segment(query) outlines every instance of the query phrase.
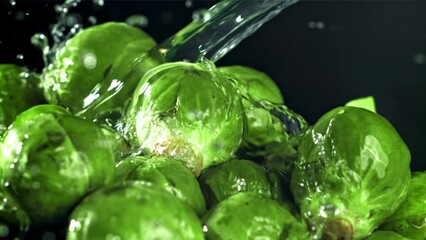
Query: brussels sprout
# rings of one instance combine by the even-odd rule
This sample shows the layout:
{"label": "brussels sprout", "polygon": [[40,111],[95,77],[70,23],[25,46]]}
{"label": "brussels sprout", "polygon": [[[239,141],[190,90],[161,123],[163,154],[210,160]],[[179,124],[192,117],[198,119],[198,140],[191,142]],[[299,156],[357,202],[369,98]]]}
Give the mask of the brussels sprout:
{"label": "brussels sprout", "polygon": [[141,80],[137,88],[127,111],[126,132],[134,146],[142,148],[142,152],[163,155],[174,156],[178,159],[187,160],[186,165],[197,175],[204,169],[212,165],[229,160],[236,150],[240,143],[243,130],[243,115],[240,97],[229,80],[210,63],[206,62],[193,64],[194,63],[177,62],[163,64],[149,71]]}
{"label": "brussels sprout", "polygon": [[196,177],[192,173],[182,162],[165,157],[147,157],[138,156],[125,159],[116,165],[117,178],[120,180],[141,180],[153,183],[154,184],[174,195],[185,203],[196,213],[200,216],[205,213],[205,201]]}
{"label": "brussels sprout", "polygon": [[411,180],[407,195],[405,199],[401,205],[391,216],[387,218],[384,224],[380,226],[380,229],[387,230],[391,230],[396,232],[410,239],[415,240],[422,240],[426,239],[426,172],[414,172]]}
{"label": "brussels sprout", "polygon": [[235,86],[242,96],[242,100],[246,121],[245,131],[243,136],[242,143],[238,152],[239,158],[248,158],[257,160],[263,163],[264,166],[272,170],[277,170],[283,173],[288,173],[291,169],[291,163],[295,157],[298,144],[300,140],[300,136],[306,131],[308,125],[302,117],[285,106],[279,89],[272,79],[265,74],[251,68],[239,66],[232,66],[219,68],[221,71],[229,74],[236,78]]}
{"label": "brussels sprout", "polygon": [[104,115],[118,115],[133,92],[136,85],[144,73],[153,66],[158,64],[154,59],[145,56],[148,50],[156,45],[155,41],[143,31],[123,23],[110,22],[87,28],[68,40],[64,47],[58,51],[55,61],[44,69],[42,82],[45,96],[50,103],[57,104],[69,108],[72,113],[76,113],[90,120],[102,120],[108,122],[109,118]]}
{"label": "brussels sprout", "polygon": [[397,233],[390,231],[375,231],[368,237],[364,239],[367,240],[411,240],[402,236]]}
{"label": "brussels sprout", "polygon": [[267,239],[276,240],[280,239],[299,240],[308,239],[308,232],[305,224],[297,220],[290,212],[275,201],[255,193],[243,192],[232,196],[219,203],[204,216],[202,220],[205,226],[203,228],[207,239],[211,240],[228,239],[238,239],[242,240],[249,239]]}
{"label": "brussels sprout", "polygon": [[245,110],[245,114],[247,121],[247,126],[246,131],[243,136],[243,140],[239,153],[241,157],[253,158],[260,161],[268,170],[277,170],[285,175],[291,171],[293,162],[296,157],[298,147],[300,143],[300,139],[307,130],[309,126],[303,117],[281,104],[275,104],[264,100],[262,101],[254,102],[253,105]]}
{"label": "brussels sprout", "polygon": [[295,165],[291,180],[291,187],[296,203],[300,206],[302,214],[314,228],[322,230],[324,239],[361,239],[367,236],[391,214],[395,211],[405,198],[410,178],[410,152],[398,133],[386,119],[375,113],[361,108],[347,106],[334,109],[324,115],[303,137],[298,152],[299,156]]}
{"label": "brussels sprout", "polygon": [[84,195],[90,191],[113,181],[115,172],[113,155],[110,143],[103,134],[102,130],[93,123],[71,115],[59,106],[49,105],[40,105],[29,109],[19,115],[13,123],[12,127],[7,130],[1,145],[0,159],[1,183],[18,202],[30,217],[31,223],[35,226],[54,223],[63,219],[74,204]]}
{"label": "brussels sprout", "polygon": [[233,75],[244,84],[247,88],[248,94],[251,98],[251,100],[256,101],[266,100],[270,102],[281,104],[285,102],[284,101],[279,88],[275,83],[269,76],[264,73],[248,67],[235,65],[236,66],[227,66],[218,68],[220,71],[228,74]]}
{"label": "brussels sprout", "polygon": [[200,221],[194,212],[178,199],[164,190],[145,182],[138,181],[134,181],[107,186],[86,197],[73,211],[70,217],[69,230],[67,236],[68,240],[116,239],[135,239],[139,240],[150,239],[159,239],[194,240],[203,239],[203,234]]}
{"label": "brussels sprout", "polygon": [[14,198],[4,186],[0,186],[0,223],[7,223],[6,225],[9,229],[15,226],[23,233],[29,229],[30,221],[28,214],[25,211],[20,205],[18,201]]}
{"label": "brussels sprout", "polygon": [[115,158],[116,163],[120,162],[123,158],[131,152],[130,147],[124,137],[121,133],[115,130],[104,126],[101,128],[104,134],[112,148]]}
{"label": "brussels sprout", "polygon": [[222,163],[205,170],[200,177],[200,184],[204,194],[208,207],[210,208],[225,199],[240,192],[252,192],[264,195],[269,198],[273,198],[278,199],[281,189],[277,189],[278,185],[273,185],[268,178],[268,174],[261,166],[254,162],[246,160],[230,160],[230,161]]}
{"label": "brussels sprout", "polygon": [[25,68],[14,64],[0,64],[0,137],[6,131],[7,127],[11,124],[18,114],[33,106],[43,102],[41,94],[37,94],[39,90],[37,85],[39,81],[38,77],[34,74],[30,72]]}

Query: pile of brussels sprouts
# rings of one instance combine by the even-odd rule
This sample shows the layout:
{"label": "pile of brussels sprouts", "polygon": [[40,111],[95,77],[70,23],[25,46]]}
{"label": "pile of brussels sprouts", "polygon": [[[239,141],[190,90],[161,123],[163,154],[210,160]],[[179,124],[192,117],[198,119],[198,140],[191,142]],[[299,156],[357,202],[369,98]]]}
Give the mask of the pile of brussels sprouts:
{"label": "pile of brussels sprouts", "polygon": [[426,236],[426,172],[410,172],[410,151],[391,124],[376,112],[371,98],[357,100],[327,112],[313,125],[309,125],[302,117],[287,107],[275,82],[262,72],[243,66],[217,67],[205,58],[196,63],[180,62],[168,63],[150,50],[157,44],[151,37],[139,29],[122,23],[110,22],[85,29],[69,40],[56,54],[55,60],[38,74],[12,64],[0,64],[0,201],[0,237],[11,239],[53,239],[83,240],[104,239],[180,239],[184,240],[199,239],[280,239],[317,239],[338,240],[361,239],[409,239],[424,240]]}

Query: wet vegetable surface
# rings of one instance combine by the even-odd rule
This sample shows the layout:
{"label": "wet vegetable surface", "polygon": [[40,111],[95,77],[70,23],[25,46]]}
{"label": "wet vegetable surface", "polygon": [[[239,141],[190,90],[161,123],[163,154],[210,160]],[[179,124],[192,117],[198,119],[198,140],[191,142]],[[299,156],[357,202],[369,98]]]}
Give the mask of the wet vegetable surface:
{"label": "wet vegetable surface", "polygon": [[[425,219],[423,196],[424,182],[420,173],[414,173],[410,183],[410,152],[394,128],[380,115],[363,109],[376,110],[371,98],[352,101],[345,107],[332,110],[312,126],[286,105],[274,79],[257,70],[243,66],[217,67],[205,58],[196,63],[177,62],[163,64],[162,59],[143,54],[156,43],[148,34],[123,23],[112,22],[85,29],[67,42],[57,53],[55,60],[40,73],[33,73],[20,66],[0,64],[0,121],[2,131],[0,159],[0,238],[44,239],[52,236],[59,239],[97,239],[313,239],[424,239]],[[43,105],[24,111],[45,101],[39,95],[43,90],[48,102],[59,106]],[[36,86],[41,77],[42,85]]]}
{"label": "wet vegetable surface", "polygon": [[396,210],[405,198],[408,188],[411,174],[409,169],[410,153],[407,147],[391,124],[378,114],[365,109],[347,106],[334,109],[324,115],[303,137],[299,150],[299,154],[291,180],[291,189],[304,217],[328,239],[361,239],[367,236],[382,223],[391,214]]}

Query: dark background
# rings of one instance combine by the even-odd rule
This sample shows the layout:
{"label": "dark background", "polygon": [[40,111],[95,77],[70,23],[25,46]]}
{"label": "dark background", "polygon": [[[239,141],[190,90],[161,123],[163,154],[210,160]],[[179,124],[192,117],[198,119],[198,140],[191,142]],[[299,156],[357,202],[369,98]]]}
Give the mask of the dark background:
{"label": "dark background", "polygon": [[[387,118],[400,133],[412,152],[412,170],[426,170],[426,106],[426,9],[426,1],[404,1],[301,1],[283,11],[217,63],[219,65],[231,65],[238,64],[253,67],[268,74],[279,84],[287,105],[302,115],[312,124],[324,113],[355,98],[371,95],[375,97],[378,112]],[[32,70],[40,72],[43,67],[42,52],[30,44],[30,37],[39,31],[49,36],[49,27],[57,21],[58,14],[53,7],[63,1],[17,1],[14,5],[8,0],[0,0],[0,63],[15,63],[28,66]],[[148,25],[142,28],[159,43],[172,35],[191,21],[194,10],[211,7],[217,1],[201,1],[193,0],[190,7],[186,0],[166,1],[112,1],[104,0],[103,8],[92,1],[83,1],[69,11],[86,27],[91,25],[88,17],[95,16],[97,24],[108,21],[124,21],[131,15],[137,14],[144,15],[148,20]],[[21,58],[16,56],[22,54]]]}

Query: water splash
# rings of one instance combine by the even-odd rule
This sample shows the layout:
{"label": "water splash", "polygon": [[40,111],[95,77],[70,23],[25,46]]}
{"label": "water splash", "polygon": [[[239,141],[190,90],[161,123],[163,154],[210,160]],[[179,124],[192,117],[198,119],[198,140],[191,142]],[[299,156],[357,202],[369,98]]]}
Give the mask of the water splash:
{"label": "water splash", "polygon": [[132,15],[128,17],[127,17],[125,21],[128,24],[132,26],[140,27],[143,28],[148,26],[148,18],[146,16],[142,15]]}

